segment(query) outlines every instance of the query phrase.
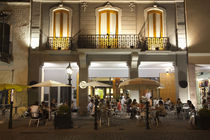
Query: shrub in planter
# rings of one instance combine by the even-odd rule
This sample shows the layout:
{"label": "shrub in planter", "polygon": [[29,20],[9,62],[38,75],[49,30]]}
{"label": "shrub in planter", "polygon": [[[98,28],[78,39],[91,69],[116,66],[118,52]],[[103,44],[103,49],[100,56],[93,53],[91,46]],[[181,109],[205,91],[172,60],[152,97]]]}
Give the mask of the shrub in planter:
{"label": "shrub in planter", "polygon": [[210,129],[210,110],[206,109],[201,109],[200,111],[199,109],[197,120],[197,127],[200,129]]}
{"label": "shrub in planter", "polygon": [[63,105],[59,107],[59,110],[58,110],[54,120],[54,125],[55,129],[57,128],[61,129],[65,129],[72,128],[73,124],[71,120],[70,119],[71,115],[70,117],[69,108],[70,107]]}

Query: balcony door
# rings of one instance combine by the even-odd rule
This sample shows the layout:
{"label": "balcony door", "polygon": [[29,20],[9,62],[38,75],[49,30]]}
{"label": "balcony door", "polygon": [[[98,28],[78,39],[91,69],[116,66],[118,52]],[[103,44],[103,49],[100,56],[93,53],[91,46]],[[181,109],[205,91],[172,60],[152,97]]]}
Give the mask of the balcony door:
{"label": "balcony door", "polygon": [[152,10],[148,12],[147,14],[148,20],[147,18],[148,31],[147,29],[148,35],[148,37],[163,37],[163,19],[162,12],[157,10]]}
{"label": "balcony door", "polygon": [[108,34],[118,34],[118,12],[113,10],[106,10],[99,12],[99,34],[105,35]]}
{"label": "balcony door", "polygon": [[52,17],[52,21],[51,28],[52,29],[51,36],[52,34],[53,38],[51,38],[51,47],[54,47],[51,49],[59,49],[64,50],[69,49],[69,45],[70,41],[69,36],[70,38],[70,11],[68,9],[61,8],[53,10]]}
{"label": "balcony door", "polygon": [[117,46],[117,42],[118,26],[118,12],[113,10],[104,10],[99,12],[99,27],[100,43],[100,47],[103,48],[109,47],[112,48],[116,48]]}
{"label": "balcony door", "polygon": [[146,32],[148,39],[147,38],[148,46],[148,50],[163,50],[165,46],[164,43],[164,38],[162,37],[166,36],[164,34],[164,27],[163,12],[160,10],[151,10],[147,11],[147,19],[145,20],[147,20],[146,24],[147,22]]}
{"label": "balcony door", "polygon": [[54,11],[54,21],[53,21],[54,23],[53,26],[54,24],[53,29],[53,37],[69,37],[69,11],[61,9]]}

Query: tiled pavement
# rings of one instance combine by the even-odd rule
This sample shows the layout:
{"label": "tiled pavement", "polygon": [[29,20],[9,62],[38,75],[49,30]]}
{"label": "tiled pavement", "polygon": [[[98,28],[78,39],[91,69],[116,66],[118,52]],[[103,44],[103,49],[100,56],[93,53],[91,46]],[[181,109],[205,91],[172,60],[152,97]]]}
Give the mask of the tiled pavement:
{"label": "tiled pavement", "polygon": [[29,120],[17,120],[13,122],[13,130],[7,130],[8,123],[0,124],[0,140],[141,140],[145,140],[149,139],[153,140],[206,140],[210,139],[210,130],[198,130],[190,126],[187,121],[181,120],[175,120],[162,118],[162,122],[158,128],[145,129],[145,126],[143,122],[138,122],[137,120],[123,119],[115,119],[111,121],[111,127],[104,126],[98,130],[94,130],[94,119],[90,117],[91,118],[85,117],[78,118],[74,118],[74,129],[54,129],[52,122],[48,122],[48,126],[40,126],[39,128],[27,127]]}

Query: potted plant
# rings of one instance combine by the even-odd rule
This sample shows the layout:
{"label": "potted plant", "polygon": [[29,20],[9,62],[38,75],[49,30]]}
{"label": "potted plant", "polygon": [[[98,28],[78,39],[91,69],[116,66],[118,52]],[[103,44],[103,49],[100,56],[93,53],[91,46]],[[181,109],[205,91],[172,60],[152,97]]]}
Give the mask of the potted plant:
{"label": "potted plant", "polygon": [[61,105],[58,110],[55,116],[54,123],[55,130],[56,128],[61,129],[65,129],[72,128],[72,122],[70,118],[71,118],[69,111],[70,111],[69,107],[66,105]]}
{"label": "potted plant", "polygon": [[198,113],[197,120],[196,118],[197,123],[197,127],[200,129],[210,129],[210,110],[203,108],[204,109],[200,109]]}

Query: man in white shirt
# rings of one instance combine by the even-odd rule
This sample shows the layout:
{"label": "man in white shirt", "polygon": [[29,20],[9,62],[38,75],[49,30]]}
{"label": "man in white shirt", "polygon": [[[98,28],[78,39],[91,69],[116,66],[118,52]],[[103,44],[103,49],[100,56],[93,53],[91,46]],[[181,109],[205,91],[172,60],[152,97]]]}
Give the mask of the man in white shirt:
{"label": "man in white shirt", "polygon": [[33,118],[34,117],[39,117],[40,110],[40,106],[38,106],[38,102],[36,100],[35,104],[30,107],[30,112]]}

